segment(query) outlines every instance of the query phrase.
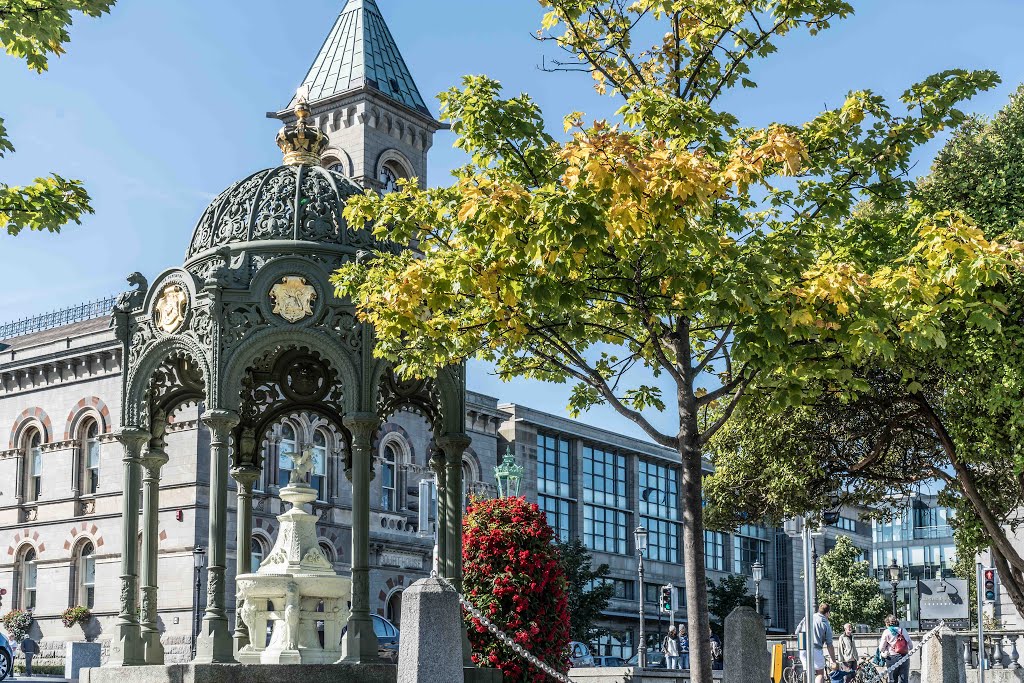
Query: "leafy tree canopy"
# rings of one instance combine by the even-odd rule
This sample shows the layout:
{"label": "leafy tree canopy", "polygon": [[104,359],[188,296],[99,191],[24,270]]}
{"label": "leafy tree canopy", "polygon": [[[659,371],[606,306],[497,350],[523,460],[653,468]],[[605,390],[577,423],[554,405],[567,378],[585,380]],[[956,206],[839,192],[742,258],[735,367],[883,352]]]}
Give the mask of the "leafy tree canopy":
{"label": "leafy tree canopy", "polygon": [[[25,60],[29,68],[40,74],[47,69],[49,57],[63,55],[65,44],[71,39],[68,30],[72,23],[72,13],[76,11],[95,18],[109,11],[115,0],[0,0],[0,44],[8,55]],[[59,232],[62,226],[70,222],[80,223],[82,214],[93,212],[89,196],[80,181],[66,179],[56,174],[36,179],[30,185],[12,186],[0,181],[0,229],[5,229],[12,236],[25,229]],[[0,157],[15,150],[7,135],[4,121],[0,117]]]}
{"label": "leafy tree canopy", "polygon": [[[860,369],[869,387],[854,400],[823,390],[811,404],[770,416],[768,398],[747,402],[734,422],[721,432],[712,448],[722,465],[707,486],[719,524],[733,524],[738,513],[761,514],[773,519],[834,506],[837,502],[884,505],[918,489],[924,482],[938,480],[946,484],[940,501],[957,509],[955,525],[959,556],[968,557],[991,545],[1007,591],[1018,610],[1024,613],[1024,560],[1006,533],[1022,524],[1020,512],[1024,503],[1024,451],[1019,437],[1024,429],[1024,352],[1020,346],[1024,333],[1024,282],[1018,269],[1010,270],[1010,278],[988,285],[997,304],[995,314],[942,315],[944,343],[931,349],[900,344],[891,358],[874,357]],[[859,208],[859,216],[872,216],[872,226],[906,224],[916,214],[948,206],[977,221],[986,238],[1017,246],[1024,224],[1023,179],[1017,173],[1024,165],[1024,96],[1020,89],[992,120],[975,117],[965,121],[938,155],[929,175],[921,179],[906,198],[896,201],[874,201]],[[742,484],[752,491],[737,510],[729,491]],[[867,242],[879,233],[875,229],[855,247],[859,253],[870,253]]]}
{"label": "leafy tree canopy", "polygon": [[563,572],[566,578],[566,591],[570,621],[570,638],[575,641],[587,643],[592,642],[605,631],[594,626],[614,594],[612,583],[601,581],[609,575],[610,569],[608,565],[603,563],[594,568],[590,552],[578,538],[574,538],[567,542],[557,544]]}
{"label": "leafy tree canopy", "polygon": [[755,608],[755,598],[748,591],[748,577],[736,574],[732,574],[722,578],[716,586],[714,580],[708,579],[708,590],[709,612],[712,617],[711,628],[724,642],[724,628],[725,620],[732,611],[741,606]]}
{"label": "leafy tree canopy", "polygon": [[[857,368],[874,358],[891,359],[903,345],[926,350],[944,346],[947,316],[990,328],[1001,303],[993,288],[1016,267],[1017,249],[987,237],[961,213],[919,211],[906,220],[881,223],[853,208],[867,196],[896,202],[913,188],[907,174],[914,148],[964,119],[958,103],[999,81],[993,72],[950,69],[911,85],[894,104],[868,90],[852,90],[844,101],[807,121],[751,127],[719,105],[721,94],[753,86],[749,64],[774,52],[780,39],[794,30],[817,34],[853,11],[841,0],[640,0],[541,0],[547,9],[540,37],[568,54],[560,68],[588,72],[599,90],[622,104],[613,119],[588,121],[582,112],[566,113],[563,130],[552,132],[530,96],[505,97],[497,81],[474,75],[440,96],[442,111],[468,158],[450,187],[421,189],[412,180],[385,197],[368,193],[349,201],[344,215],[355,228],[372,224],[376,236],[418,248],[348,263],[334,278],[339,294],[355,301],[359,317],[377,330],[376,353],[398,362],[399,372],[421,376],[474,356],[492,362],[501,376],[573,383],[571,415],[605,403],[641,427],[653,441],[678,451],[681,463],[682,545],[694,678],[711,679],[703,552],[702,449],[730,417],[756,378],[770,406],[797,406],[826,391],[851,399],[870,387]],[[673,429],[660,431],[649,417],[671,410]],[[641,36],[661,36],[654,46],[640,46]],[[883,239],[860,239],[869,230]]]}
{"label": "leafy tree canopy", "polygon": [[864,624],[874,628],[881,628],[884,624],[884,618],[892,609],[883,592],[878,581],[870,575],[868,561],[860,560],[863,550],[855,546],[848,536],[838,536],[834,547],[821,557],[817,566],[817,593],[819,601],[829,603],[831,610],[830,620],[838,631],[845,622],[855,625]]}

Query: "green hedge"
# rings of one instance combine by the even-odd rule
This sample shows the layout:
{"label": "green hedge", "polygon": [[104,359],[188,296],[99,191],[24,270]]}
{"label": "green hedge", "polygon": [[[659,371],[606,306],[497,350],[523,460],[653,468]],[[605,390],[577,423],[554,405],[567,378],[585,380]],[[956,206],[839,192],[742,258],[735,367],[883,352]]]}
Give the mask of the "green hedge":
{"label": "green hedge", "polygon": [[[63,676],[64,674],[64,667],[61,665],[39,665],[33,664],[33,674],[53,674]],[[15,663],[15,674],[24,673],[25,669],[23,661]]]}

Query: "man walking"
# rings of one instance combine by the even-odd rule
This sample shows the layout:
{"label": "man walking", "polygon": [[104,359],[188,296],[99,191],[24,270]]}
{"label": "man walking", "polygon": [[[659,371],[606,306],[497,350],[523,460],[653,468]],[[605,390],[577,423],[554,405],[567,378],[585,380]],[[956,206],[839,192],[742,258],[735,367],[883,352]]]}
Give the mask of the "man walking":
{"label": "man walking", "polygon": [[[829,619],[830,607],[829,603],[821,603],[813,617],[812,626],[808,634],[804,620],[797,627],[797,633],[807,633],[807,637],[812,638],[813,660],[813,665],[815,673],[815,683],[825,683],[825,661],[824,650],[828,649],[829,657],[833,662],[837,661],[836,653],[833,645],[834,635]],[[801,660],[806,670],[809,664],[805,659],[805,655],[801,651]]]}
{"label": "man walking", "polygon": [[39,650],[38,645],[30,636],[26,635],[26,637],[21,641],[20,648],[25,658],[25,672],[27,677],[31,677],[33,675],[32,670],[32,660],[35,654],[37,654]]}

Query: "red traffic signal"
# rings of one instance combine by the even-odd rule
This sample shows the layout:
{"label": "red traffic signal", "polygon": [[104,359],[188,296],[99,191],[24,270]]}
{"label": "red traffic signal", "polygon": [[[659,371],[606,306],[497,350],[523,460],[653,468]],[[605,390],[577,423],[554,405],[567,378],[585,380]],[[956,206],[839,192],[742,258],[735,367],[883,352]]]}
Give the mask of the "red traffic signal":
{"label": "red traffic signal", "polygon": [[996,570],[993,568],[986,568],[983,572],[983,577],[984,599],[987,602],[995,602],[996,598],[996,589],[995,585],[996,581]]}

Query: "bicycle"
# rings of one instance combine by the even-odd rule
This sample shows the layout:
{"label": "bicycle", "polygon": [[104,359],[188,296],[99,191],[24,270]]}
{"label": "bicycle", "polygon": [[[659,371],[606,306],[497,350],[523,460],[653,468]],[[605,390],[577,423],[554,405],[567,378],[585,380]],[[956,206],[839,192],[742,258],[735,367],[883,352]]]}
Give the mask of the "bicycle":
{"label": "bicycle", "polygon": [[782,678],[782,683],[805,683],[802,664],[798,658],[791,655],[786,657],[790,665],[783,669]]}

